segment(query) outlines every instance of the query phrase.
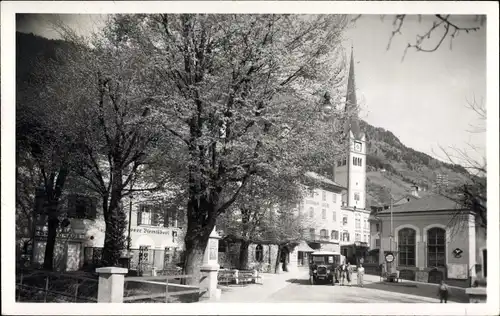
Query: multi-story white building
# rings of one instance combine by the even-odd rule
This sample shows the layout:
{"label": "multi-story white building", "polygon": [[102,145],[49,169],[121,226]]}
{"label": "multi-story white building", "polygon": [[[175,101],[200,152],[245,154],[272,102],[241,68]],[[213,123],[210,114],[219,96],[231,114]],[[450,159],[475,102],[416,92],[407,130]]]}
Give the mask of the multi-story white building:
{"label": "multi-story white building", "polygon": [[311,248],[306,247],[306,249],[300,246],[296,249],[298,265],[307,265],[307,253],[314,249],[322,248],[320,249],[340,252],[341,209],[342,201],[342,192],[345,188],[325,177],[310,172],[305,175],[312,181],[315,182],[314,187],[299,205],[299,215],[303,221],[305,229],[303,235]]}

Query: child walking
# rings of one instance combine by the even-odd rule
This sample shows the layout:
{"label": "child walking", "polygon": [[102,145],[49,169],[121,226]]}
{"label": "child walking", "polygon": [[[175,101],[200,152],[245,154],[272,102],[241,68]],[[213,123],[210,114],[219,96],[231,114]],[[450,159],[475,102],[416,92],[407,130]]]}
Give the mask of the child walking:
{"label": "child walking", "polygon": [[445,284],[444,280],[441,280],[440,284],[438,288],[438,295],[440,298],[440,303],[447,303],[447,302],[449,295],[450,290],[447,284]]}

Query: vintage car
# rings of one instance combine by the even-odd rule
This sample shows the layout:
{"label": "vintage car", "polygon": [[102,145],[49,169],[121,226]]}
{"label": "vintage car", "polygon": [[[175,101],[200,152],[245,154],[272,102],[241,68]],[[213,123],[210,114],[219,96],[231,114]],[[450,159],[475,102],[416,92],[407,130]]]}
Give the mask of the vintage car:
{"label": "vintage car", "polygon": [[312,285],[322,282],[329,283],[333,285],[338,282],[338,276],[337,272],[338,268],[341,264],[343,256],[340,253],[327,251],[317,251],[310,254],[309,259],[309,271],[310,281]]}

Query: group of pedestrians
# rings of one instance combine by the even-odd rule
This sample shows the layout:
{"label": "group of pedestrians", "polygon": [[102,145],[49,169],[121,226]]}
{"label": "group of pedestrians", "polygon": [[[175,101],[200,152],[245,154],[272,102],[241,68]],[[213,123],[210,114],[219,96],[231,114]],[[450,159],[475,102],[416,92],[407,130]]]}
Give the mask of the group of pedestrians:
{"label": "group of pedestrians", "polygon": [[[351,286],[352,278],[352,277],[354,266],[347,262],[347,265],[344,261],[339,267],[337,272],[338,274],[338,278],[337,278],[339,281],[341,286],[343,286],[347,283],[348,286]],[[364,275],[364,271],[365,271],[361,263],[357,268],[357,282],[358,286],[362,287],[364,286],[363,281]]]}

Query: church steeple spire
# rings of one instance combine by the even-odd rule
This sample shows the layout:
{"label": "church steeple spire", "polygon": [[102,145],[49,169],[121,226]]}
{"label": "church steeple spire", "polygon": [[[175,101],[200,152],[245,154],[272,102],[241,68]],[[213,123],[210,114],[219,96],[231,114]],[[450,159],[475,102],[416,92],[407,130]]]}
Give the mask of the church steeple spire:
{"label": "church steeple spire", "polygon": [[355,78],[354,65],[353,48],[351,45],[351,51],[350,64],[348,78],[347,86],[346,99],[346,109],[355,107],[357,106],[356,89]]}
{"label": "church steeple spire", "polygon": [[355,76],[354,63],[353,48],[351,45],[351,53],[349,70],[347,82],[346,102],[345,107],[345,111],[355,111],[350,114],[351,118],[348,125],[348,129],[352,132],[355,138],[359,138],[361,133],[358,120],[357,109],[358,104],[357,103],[356,91]]}

